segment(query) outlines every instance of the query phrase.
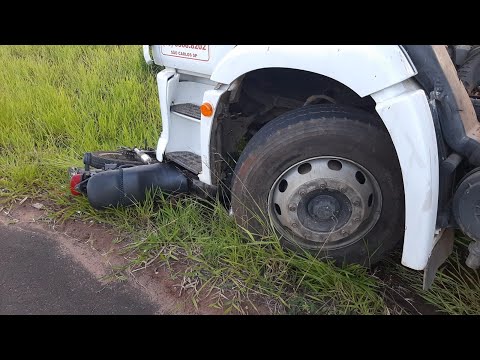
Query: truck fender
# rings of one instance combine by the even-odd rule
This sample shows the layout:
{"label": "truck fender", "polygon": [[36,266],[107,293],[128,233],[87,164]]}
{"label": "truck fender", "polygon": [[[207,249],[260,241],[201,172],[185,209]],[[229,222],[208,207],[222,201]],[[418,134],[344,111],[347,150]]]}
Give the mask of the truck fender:
{"label": "truck fender", "polygon": [[229,52],[216,66],[211,76],[211,80],[225,84],[229,84],[242,75],[252,71],[264,68],[287,68],[303,70],[324,75],[340,82],[356,92],[359,96],[363,97],[391,86],[416,75],[416,71],[403,49],[396,45],[299,45],[239,45]]}

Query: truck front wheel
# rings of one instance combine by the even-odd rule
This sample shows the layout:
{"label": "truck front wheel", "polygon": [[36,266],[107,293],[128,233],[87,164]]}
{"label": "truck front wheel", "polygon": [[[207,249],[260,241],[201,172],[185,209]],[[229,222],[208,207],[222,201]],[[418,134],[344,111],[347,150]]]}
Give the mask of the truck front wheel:
{"label": "truck front wheel", "polygon": [[269,227],[277,232],[283,246],[301,253],[308,251],[317,257],[334,259],[337,264],[356,263],[368,266],[376,262],[403,238],[404,228],[404,201],[402,176],[393,144],[387,132],[374,116],[361,110],[333,105],[314,105],[288,112],[273,120],[257,132],[247,145],[236,165],[232,188],[232,210],[237,221],[255,234],[264,234]]}

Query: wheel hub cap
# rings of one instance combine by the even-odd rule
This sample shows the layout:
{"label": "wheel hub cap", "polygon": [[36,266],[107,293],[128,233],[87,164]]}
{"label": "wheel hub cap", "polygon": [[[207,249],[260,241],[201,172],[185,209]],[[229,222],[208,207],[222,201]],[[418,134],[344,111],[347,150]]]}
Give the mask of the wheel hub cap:
{"label": "wheel hub cap", "polygon": [[328,195],[319,195],[310,200],[307,206],[308,212],[310,216],[314,217],[317,221],[321,222],[326,220],[330,220],[339,213],[340,209],[340,205],[338,201],[335,197]]}
{"label": "wheel hub cap", "polygon": [[300,162],[286,170],[274,183],[269,194],[269,216],[275,228],[288,240],[307,248],[317,248],[321,247],[326,249],[341,248],[359,240],[374,226],[380,214],[382,200],[380,188],[372,174],[360,165],[350,160],[336,157],[320,157]]}

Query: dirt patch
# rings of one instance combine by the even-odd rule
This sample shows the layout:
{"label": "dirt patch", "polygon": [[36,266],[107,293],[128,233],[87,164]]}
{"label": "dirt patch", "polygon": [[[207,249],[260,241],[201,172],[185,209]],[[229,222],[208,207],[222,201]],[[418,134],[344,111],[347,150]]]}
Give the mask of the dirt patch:
{"label": "dirt patch", "polygon": [[[0,221],[5,224],[35,232],[40,232],[48,235],[57,242],[62,250],[71,256],[98,279],[106,283],[112,280],[115,268],[127,264],[127,260],[120,253],[121,245],[115,244],[114,240],[126,235],[120,233],[110,226],[77,220],[68,220],[60,223],[48,217],[46,207],[39,209],[32,206],[33,202],[28,200],[21,204],[9,208],[5,208],[0,211]],[[187,291],[180,293],[178,280],[172,279],[168,270],[161,267],[156,269],[150,268],[136,272],[125,279],[134,287],[145,294],[154,303],[158,305],[158,314],[223,314],[221,310],[209,307],[210,301],[206,300],[199,302],[195,308]]]}
{"label": "dirt patch", "polygon": [[[384,299],[388,308],[392,310],[392,313],[418,315],[440,315],[441,313],[432,305],[428,303],[412,289],[408,287],[402,279],[391,270],[391,265],[381,262],[375,267],[374,275],[380,279],[383,283],[384,293]],[[397,255],[393,261],[399,263],[401,258]]]}

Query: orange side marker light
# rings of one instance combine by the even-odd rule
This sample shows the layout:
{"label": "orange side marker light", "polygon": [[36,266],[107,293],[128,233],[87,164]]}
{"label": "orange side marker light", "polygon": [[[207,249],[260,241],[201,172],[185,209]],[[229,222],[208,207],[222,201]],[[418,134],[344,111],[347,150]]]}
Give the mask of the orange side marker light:
{"label": "orange side marker light", "polygon": [[213,108],[211,104],[207,102],[204,102],[200,107],[201,114],[206,117],[209,117],[213,115]]}

